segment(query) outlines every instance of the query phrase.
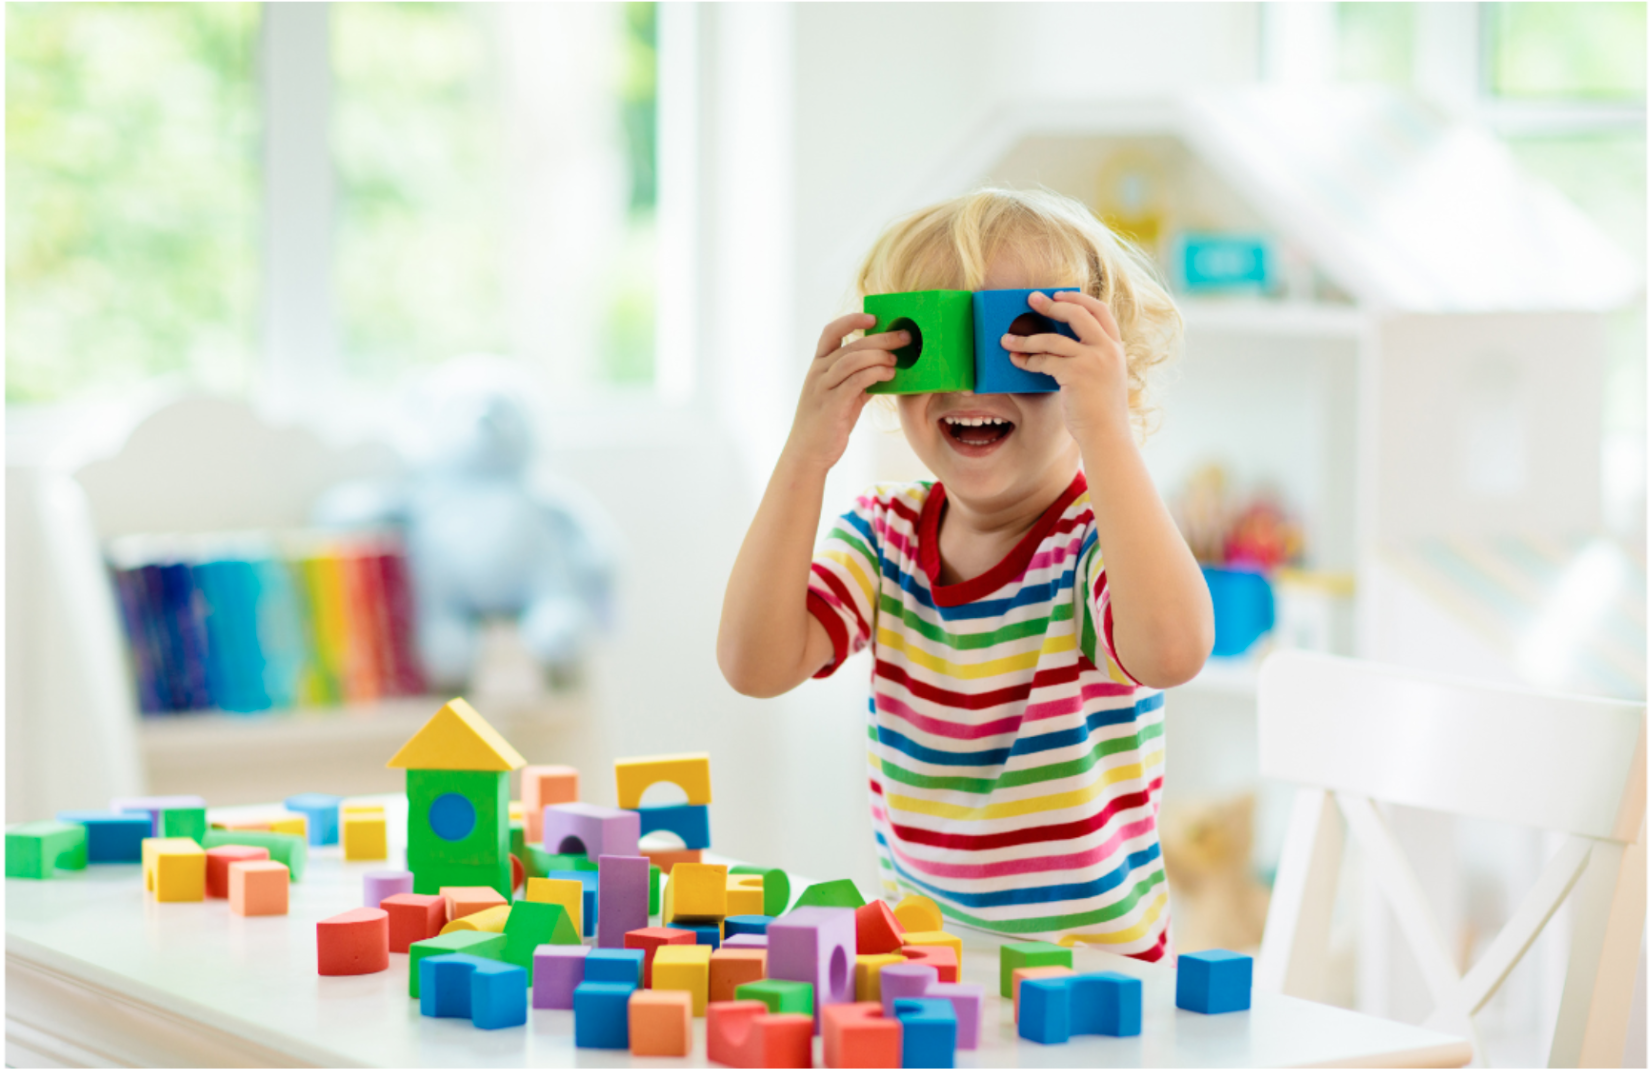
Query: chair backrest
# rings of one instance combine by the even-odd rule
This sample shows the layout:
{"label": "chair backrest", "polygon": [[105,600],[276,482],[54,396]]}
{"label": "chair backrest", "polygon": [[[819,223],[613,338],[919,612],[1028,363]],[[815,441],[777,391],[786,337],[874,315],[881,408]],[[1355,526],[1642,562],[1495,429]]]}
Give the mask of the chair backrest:
{"label": "chair backrest", "polygon": [[[1495,993],[1563,901],[1573,893],[1575,923],[1565,989],[1550,1057],[1552,1065],[1620,1065],[1644,916],[1645,712],[1644,704],[1532,692],[1293,650],[1268,657],[1258,683],[1260,775],[1301,785],[1286,837],[1256,976],[1256,986],[1310,998],[1319,990],[1345,824],[1415,956],[1437,1009],[1428,1025],[1469,1033],[1482,1053],[1471,1018]],[[1390,802],[1457,815],[1487,818],[1564,833],[1569,837],[1478,962],[1460,976],[1420,885],[1374,803]]]}

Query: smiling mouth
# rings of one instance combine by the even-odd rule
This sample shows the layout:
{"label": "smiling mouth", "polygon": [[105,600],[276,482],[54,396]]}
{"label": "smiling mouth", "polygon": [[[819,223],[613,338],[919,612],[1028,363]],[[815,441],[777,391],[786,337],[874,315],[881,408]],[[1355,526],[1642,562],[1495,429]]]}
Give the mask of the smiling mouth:
{"label": "smiling mouth", "polygon": [[1002,441],[1015,429],[1013,422],[992,417],[948,417],[941,418],[941,424],[952,441],[960,445],[978,447],[990,446]]}

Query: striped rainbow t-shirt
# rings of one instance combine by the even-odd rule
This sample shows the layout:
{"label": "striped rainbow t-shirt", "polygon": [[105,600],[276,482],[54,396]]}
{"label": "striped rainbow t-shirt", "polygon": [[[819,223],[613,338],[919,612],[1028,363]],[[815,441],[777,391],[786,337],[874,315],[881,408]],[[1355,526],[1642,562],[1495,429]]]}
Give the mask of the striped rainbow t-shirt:
{"label": "striped rainbow t-shirt", "polygon": [[1156,827],[1164,757],[1162,695],[1135,683],[1115,658],[1109,597],[1085,479],[1081,473],[1002,562],[981,576],[948,586],[939,583],[938,528],[946,506],[944,485],[921,483],[875,486],[838,520],[813,560],[808,605],[831,636],[836,655],[822,677],[869,644],[873,654],[868,749],[873,827],[886,895],[926,894],[957,922],[1023,938],[1095,943],[1119,953],[1155,961],[1169,952],[1168,898]]}

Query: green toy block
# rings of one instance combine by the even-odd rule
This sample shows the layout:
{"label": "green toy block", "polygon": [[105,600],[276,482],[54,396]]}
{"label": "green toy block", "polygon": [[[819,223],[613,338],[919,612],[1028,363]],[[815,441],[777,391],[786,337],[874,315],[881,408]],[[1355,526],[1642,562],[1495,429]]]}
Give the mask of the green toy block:
{"label": "green toy block", "polygon": [[291,880],[296,882],[302,879],[307,860],[307,842],[305,837],[292,834],[255,830],[233,830],[207,828],[200,843],[205,849],[226,845],[241,845],[262,847],[268,850],[270,858],[287,866]]}
{"label": "green toy block", "polygon": [[408,949],[409,980],[409,996],[413,999],[420,998],[419,981],[421,960],[427,957],[453,953],[464,953],[502,961],[506,942],[505,936],[500,933],[460,930],[412,943]]}
{"label": "green toy block", "polygon": [[542,944],[581,944],[581,939],[574,927],[565,907],[559,904],[518,900],[512,904],[503,932],[505,939],[502,960],[522,967],[528,971],[530,985],[534,950]]}
{"label": "green toy block", "polygon": [[771,917],[776,917],[786,912],[790,897],[790,885],[787,873],[781,869],[741,865],[730,868],[730,874],[754,874],[763,876],[764,904],[764,914]]}
{"label": "green toy block", "polygon": [[491,865],[474,865],[433,862],[426,862],[414,869],[414,892],[418,894],[439,894],[442,887],[492,887],[508,900],[513,897],[512,876],[508,855]]}
{"label": "green toy block", "polygon": [[794,909],[813,906],[830,907],[842,907],[857,909],[865,905],[865,900],[851,879],[840,879],[811,885],[804,889],[798,897]]}
{"label": "green toy block", "polygon": [[650,917],[658,915],[661,909],[661,890],[662,872],[661,867],[650,865],[649,870],[649,884],[648,913]]}
{"label": "green toy block", "polygon": [[[424,864],[490,865],[504,859],[508,881],[508,856],[510,852],[508,805],[508,777],[507,772],[407,769],[408,810],[407,847],[408,869],[416,874]],[[507,883],[500,891],[508,897],[510,889]]]}
{"label": "green toy block", "polygon": [[536,876],[542,876],[551,872],[563,871],[599,872],[599,864],[590,860],[586,854],[559,854],[547,852],[540,845],[527,844],[528,851],[535,856],[534,865],[542,867],[543,871]]}
{"label": "green toy block", "polygon": [[876,316],[877,321],[867,335],[907,329],[913,336],[910,344],[895,351],[897,363],[894,379],[868,387],[868,393],[905,394],[933,392],[972,391],[974,384],[973,295],[967,291],[936,290],[865,296],[863,312]]}
{"label": "green toy block", "polygon": [[736,986],[735,1000],[759,1000],[767,1005],[769,1013],[794,1013],[812,1016],[814,1008],[814,990],[812,984],[805,982],[773,979],[769,978]]}
{"label": "green toy block", "polygon": [[7,878],[51,879],[56,869],[81,870],[87,866],[86,825],[52,820],[42,820],[12,827],[6,831],[6,874]]}
{"label": "green toy block", "polygon": [[1003,944],[1000,950],[1000,995],[1007,1000],[1013,997],[1012,976],[1015,969],[1030,967],[1059,966],[1072,968],[1073,962],[1072,949],[1047,942],[1032,941]]}
{"label": "green toy block", "polygon": [[159,836],[163,838],[190,838],[199,843],[203,841],[208,825],[205,808],[178,808],[161,810],[160,815],[160,829]]}
{"label": "green toy block", "polygon": [[527,848],[524,823],[519,820],[511,820],[509,827],[509,853],[521,860],[527,877],[543,877],[543,872],[533,872],[533,862]]}

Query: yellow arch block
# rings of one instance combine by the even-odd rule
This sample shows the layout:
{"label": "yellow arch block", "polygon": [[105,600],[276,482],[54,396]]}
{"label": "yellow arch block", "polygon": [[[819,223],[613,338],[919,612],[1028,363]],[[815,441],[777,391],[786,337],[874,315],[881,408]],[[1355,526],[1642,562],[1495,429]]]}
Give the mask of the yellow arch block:
{"label": "yellow arch block", "polygon": [[752,915],[764,915],[764,878],[760,875],[742,875],[730,874],[727,879],[726,908],[727,916]]}
{"label": "yellow arch block", "polygon": [[708,753],[688,753],[624,759],[615,762],[618,804],[623,809],[640,809],[643,794],[651,785],[661,782],[673,783],[681,787],[687,795],[687,805],[709,805],[712,800]]}

